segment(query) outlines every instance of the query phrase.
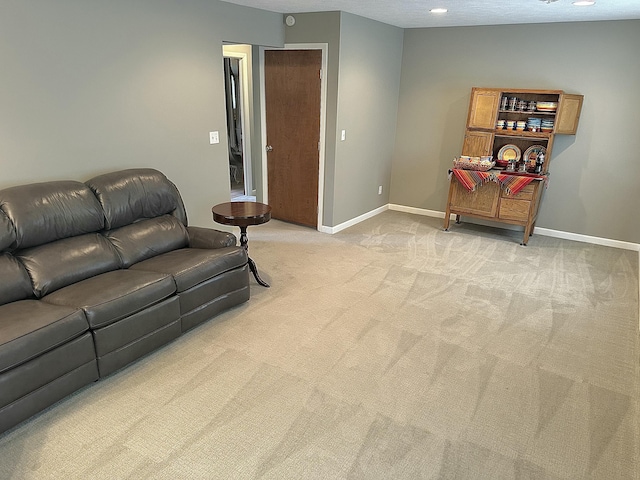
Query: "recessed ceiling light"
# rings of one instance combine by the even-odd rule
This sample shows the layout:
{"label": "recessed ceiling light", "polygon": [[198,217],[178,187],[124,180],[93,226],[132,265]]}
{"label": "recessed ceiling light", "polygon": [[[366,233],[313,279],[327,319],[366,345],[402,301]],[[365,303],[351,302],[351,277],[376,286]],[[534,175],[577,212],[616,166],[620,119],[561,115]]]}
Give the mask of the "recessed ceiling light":
{"label": "recessed ceiling light", "polygon": [[440,14],[447,13],[448,10],[445,8],[434,8],[430,10],[430,12],[436,14]]}
{"label": "recessed ceiling light", "polygon": [[573,2],[573,5],[578,6],[591,6],[595,4],[596,2],[592,0],[579,0]]}

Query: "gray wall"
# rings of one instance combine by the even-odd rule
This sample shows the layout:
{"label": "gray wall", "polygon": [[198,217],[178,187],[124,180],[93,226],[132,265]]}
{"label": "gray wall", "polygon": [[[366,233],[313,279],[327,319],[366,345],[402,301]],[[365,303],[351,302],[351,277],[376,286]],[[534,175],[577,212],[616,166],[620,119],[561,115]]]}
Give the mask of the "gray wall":
{"label": "gray wall", "polygon": [[[97,174],[122,168],[151,167],[161,169],[183,193],[191,224],[212,227],[211,205],[230,199],[222,61],[222,42],[283,46],[284,34],[282,15],[211,0],[190,0],[179,2],[167,0],[110,0],[31,0],[27,2],[3,2],[0,18],[0,159],[0,187],[56,179],[85,180]],[[208,142],[208,131],[220,131],[221,144],[211,146]]]}
{"label": "gray wall", "polygon": [[577,136],[556,136],[551,163],[551,178],[536,226],[587,235],[640,243],[640,223],[636,212],[640,201],[640,160],[640,136],[637,132],[640,124],[640,57],[637,51],[640,40],[640,21],[582,23],[451,28],[413,29],[405,31],[396,144],[392,170],[391,203],[443,212],[445,208],[448,186],[446,173],[454,156],[460,155],[471,86],[560,89],[585,95]]}
{"label": "gray wall", "polygon": [[[337,128],[336,137],[337,141],[335,169],[333,227],[389,203],[389,189],[397,116],[404,30],[347,13],[342,13]],[[346,130],[346,141],[340,141],[341,130]],[[384,186],[382,195],[378,194],[378,186]]]}
{"label": "gray wall", "polygon": [[[328,73],[324,208],[323,225],[333,227],[387,204],[391,173],[391,163],[395,138],[395,130],[404,30],[347,13],[329,12],[330,13],[295,14],[296,24],[286,30],[286,43],[329,43]],[[346,130],[346,142],[339,141],[342,129]],[[383,195],[378,195],[378,185],[383,185]]]}

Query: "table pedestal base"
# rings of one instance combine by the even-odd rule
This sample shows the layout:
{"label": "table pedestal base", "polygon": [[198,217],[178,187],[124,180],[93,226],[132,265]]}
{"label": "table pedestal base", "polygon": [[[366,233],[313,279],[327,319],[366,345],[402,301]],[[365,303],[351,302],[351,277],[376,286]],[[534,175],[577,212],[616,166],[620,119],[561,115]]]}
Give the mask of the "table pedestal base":
{"label": "table pedestal base", "polygon": [[241,233],[240,238],[240,243],[243,248],[247,254],[249,267],[257,283],[265,287],[271,287],[268,283],[262,280],[258,272],[256,264],[254,260],[250,258],[248,251],[248,247],[247,226],[240,226]]}
{"label": "table pedestal base", "polygon": [[265,287],[271,287],[268,283],[261,279],[261,277],[259,276],[255,262],[249,257],[248,256],[248,261],[249,267],[254,276],[255,280],[256,278],[257,283]]}

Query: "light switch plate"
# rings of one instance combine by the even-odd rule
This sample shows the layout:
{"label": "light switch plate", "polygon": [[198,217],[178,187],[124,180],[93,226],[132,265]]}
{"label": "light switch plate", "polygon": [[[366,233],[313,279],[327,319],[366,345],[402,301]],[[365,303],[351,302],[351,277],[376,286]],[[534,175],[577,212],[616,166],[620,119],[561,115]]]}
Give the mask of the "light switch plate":
{"label": "light switch plate", "polygon": [[218,131],[214,131],[209,133],[210,137],[210,144],[218,144],[220,140],[219,139],[219,133]]}
{"label": "light switch plate", "polygon": [[341,133],[341,141],[345,141],[346,139],[346,130],[342,130]]}

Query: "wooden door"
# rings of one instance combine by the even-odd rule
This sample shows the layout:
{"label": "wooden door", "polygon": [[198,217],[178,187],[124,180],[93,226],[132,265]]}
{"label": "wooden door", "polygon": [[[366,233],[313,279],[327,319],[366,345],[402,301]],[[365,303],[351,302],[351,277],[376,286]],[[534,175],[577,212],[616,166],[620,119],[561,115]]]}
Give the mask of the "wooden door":
{"label": "wooden door", "polygon": [[489,182],[483,185],[479,186],[473,191],[468,191],[454,176],[451,180],[450,205],[450,210],[458,214],[463,213],[491,217],[495,217],[497,209],[500,192],[500,188],[498,184],[494,182]]}
{"label": "wooden door", "polygon": [[555,129],[555,133],[562,134],[574,135],[576,134],[583,101],[583,95],[563,94],[560,97],[559,107],[556,119]]}
{"label": "wooden door", "polygon": [[492,150],[494,139],[494,134],[492,133],[475,131],[467,131],[464,140],[462,152],[462,155],[471,156],[483,156],[492,155]]}
{"label": "wooden door", "polygon": [[266,50],[265,55],[265,84],[267,147],[268,202],[272,208],[272,218],[303,225],[317,227],[318,219],[319,143],[320,139],[320,98],[321,84],[320,75],[322,56],[322,50]]}
{"label": "wooden door", "polygon": [[495,90],[489,90],[473,88],[470,108],[467,123],[467,128],[472,128],[495,129],[500,98],[500,92]]}

